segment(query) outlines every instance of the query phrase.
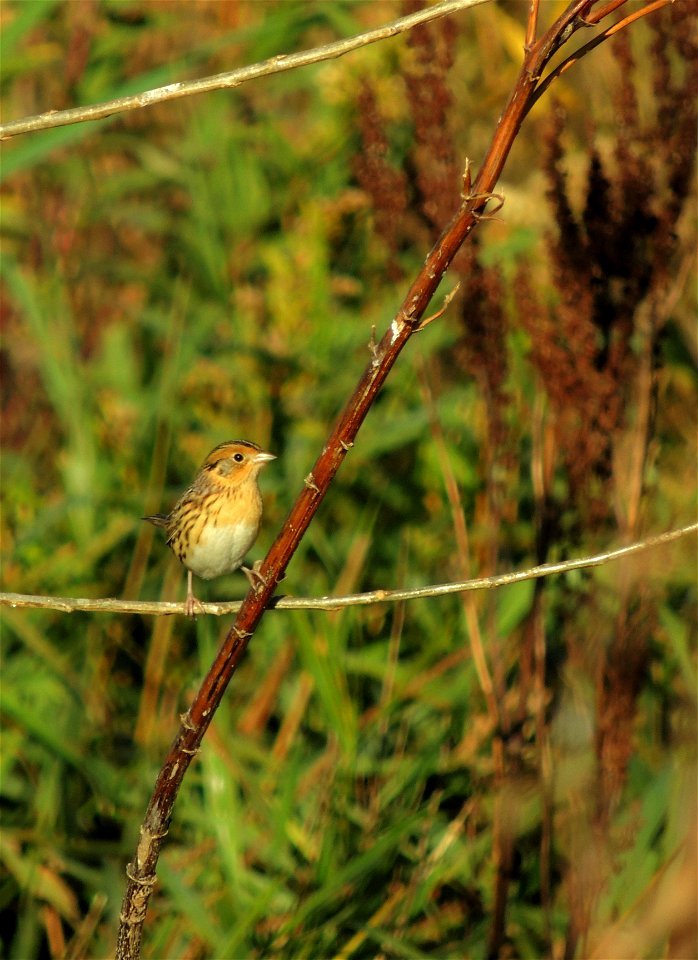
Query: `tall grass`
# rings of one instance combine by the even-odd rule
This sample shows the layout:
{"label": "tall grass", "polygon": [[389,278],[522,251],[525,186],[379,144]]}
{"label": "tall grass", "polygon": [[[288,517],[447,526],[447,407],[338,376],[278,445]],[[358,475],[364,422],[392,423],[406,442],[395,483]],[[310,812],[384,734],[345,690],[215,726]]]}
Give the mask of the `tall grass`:
{"label": "tall grass", "polygon": [[[211,447],[229,437],[251,438],[279,455],[262,479],[267,513],[255,556],[268,546],[367,357],[372,325],[382,330],[444,217],[457,203],[463,157],[477,158],[494,127],[523,43],[521,8],[482,7],[460,17],[454,35],[442,26],[318,67],[242,88],[11,142],[4,149],[2,278],[5,313],[3,411],[4,589],[26,593],[182,598],[185,575],[141,515],[169,505]],[[677,954],[691,941],[690,909],[662,921],[668,891],[686,883],[695,781],[695,577],[693,544],[678,543],[654,556],[462,602],[458,597],[334,613],[267,613],[183,787],[161,862],[144,945],[147,957],[615,956],[633,934],[643,957]],[[570,74],[530,117],[504,178],[505,208],[456,267],[467,280],[462,304],[422,333],[395,370],[292,564],[282,592],[308,595],[439,581],[578,554],[690,519],[693,508],[695,364],[689,274],[695,220],[672,160],[669,129],[658,130],[653,79],[603,46]],[[128,860],[161,756],[225,629],[225,624],[3,610],[2,925],[7,958],[110,956]],[[393,4],[257,3],[32,4],[10,7],[4,32],[19,55],[3,59],[6,117],[96,100],[306,47],[396,14]],[[647,268],[646,287],[623,301],[628,358],[620,379],[626,418],[578,423],[564,406],[562,373],[543,366],[567,315],[572,338],[592,285],[573,292],[559,282],[570,248],[555,169],[567,172],[571,216],[597,237],[591,141],[608,176],[607,219],[620,215],[619,151],[645,166],[647,209],[673,211],[662,248],[648,223],[627,227],[656,246],[632,252]],[[678,85],[689,80],[693,54],[676,14],[663,14],[661,31],[634,28],[631,49]],[[587,468],[565,446],[575,429],[613,448],[608,461],[586,446]],[[242,595],[246,583],[236,575],[202,587],[209,599]],[[443,121],[406,91],[445,92]],[[650,333],[638,319],[649,288],[658,320]],[[614,291],[631,284],[614,246]],[[572,380],[567,392],[581,410],[582,387]],[[674,281],[657,280],[659,260],[670,266]],[[618,141],[619,116],[637,139]],[[567,116],[556,135],[550,116],[564,108]],[[633,523],[623,508],[639,490]],[[479,643],[489,679],[476,667]],[[639,155],[642,137],[657,148]]]}

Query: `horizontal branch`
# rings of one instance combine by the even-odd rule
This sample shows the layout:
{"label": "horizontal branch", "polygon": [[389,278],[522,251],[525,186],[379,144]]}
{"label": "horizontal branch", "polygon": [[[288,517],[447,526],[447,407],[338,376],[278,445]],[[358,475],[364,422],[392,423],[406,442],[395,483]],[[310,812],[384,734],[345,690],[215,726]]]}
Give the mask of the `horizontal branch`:
{"label": "horizontal branch", "polygon": [[40,114],[0,124],[0,140],[23,134],[76,123],[96,120],[163,102],[221,89],[233,88],[251,80],[339,57],[367,45],[393,37],[418,25],[491,0],[444,0],[444,1],[361,34],[293,54],[281,54],[255,64],[196,80],[176,82],[157,88],[95,104],[63,110],[50,110]]}
{"label": "horizontal branch", "polygon": [[[308,609],[334,611],[344,608],[435,597],[471,591],[491,589],[526,581],[597,566],[674,541],[690,533],[698,532],[698,522],[651,537],[624,547],[583,558],[539,565],[526,570],[487,577],[399,590],[377,590],[343,596],[301,597],[278,596],[271,600],[268,610],[289,610]],[[0,605],[16,608],[39,608],[70,612],[89,612],[155,615],[184,614],[184,603],[132,601],[117,599],[68,598],[5,593],[0,593]],[[218,616],[236,612],[242,607],[242,601],[219,603],[201,603],[205,613]]]}

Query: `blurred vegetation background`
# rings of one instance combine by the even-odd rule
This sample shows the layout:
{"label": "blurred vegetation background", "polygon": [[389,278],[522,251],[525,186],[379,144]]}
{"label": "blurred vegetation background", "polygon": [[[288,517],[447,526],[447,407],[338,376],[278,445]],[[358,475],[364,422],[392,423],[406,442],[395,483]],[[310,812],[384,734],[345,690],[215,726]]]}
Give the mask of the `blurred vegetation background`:
{"label": "blurred vegetation background", "polygon": [[[367,359],[372,326],[384,330],[428,249],[458,204],[465,158],[479,163],[519,68],[528,3],[486,5],[327,63],[100,121],[20,137],[2,146],[3,589],[24,593],[182,599],[186,577],[155,531],[138,518],[170,505],[215,443],[250,438],[279,456],[262,478],[267,514],[253,560],[267,550]],[[180,793],[146,926],[144,957],[695,957],[695,830],[696,654],[695,541],[692,537],[621,563],[493,592],[334,613],[269,613],[254,639]],[[528,117],[502,178],[503,210],[478,229],[441,288],[464,284],[448,313],[408,345],[288,571],[283,593],[308,595],[440,582],[594,553],[695,518],[695,46],[690,4],[677,4],[619,34],[564,75]],[[227,623],[2,609],[2,955],[14,959],[111,956],[128,861],[161,758]],[[4,119],[92,102],[233,68],[356,33],[414,9],[394,2],[32,1],[2,7],[2,90]],[[247,583],[238,574],[198,587],[203,600],[242,596]],[[546,26],[564,5],[541,4]]]}

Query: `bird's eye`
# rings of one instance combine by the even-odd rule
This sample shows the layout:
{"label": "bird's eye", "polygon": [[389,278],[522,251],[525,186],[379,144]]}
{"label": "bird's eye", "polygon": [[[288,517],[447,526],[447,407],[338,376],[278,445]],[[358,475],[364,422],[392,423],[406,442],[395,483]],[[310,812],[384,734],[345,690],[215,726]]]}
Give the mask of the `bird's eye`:
{"label": "bird's eye", "polygon": [[236,463],[240,463],[244,461],[244,455],[238,452],[239,453],[237,453],[233,455],[233,459]]}

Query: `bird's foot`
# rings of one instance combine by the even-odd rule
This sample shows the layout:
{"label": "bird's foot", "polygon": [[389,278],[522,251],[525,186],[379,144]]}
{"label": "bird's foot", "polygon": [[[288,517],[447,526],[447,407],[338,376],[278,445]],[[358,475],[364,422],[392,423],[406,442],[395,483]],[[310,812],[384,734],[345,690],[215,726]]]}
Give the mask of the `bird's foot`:
{"label": "bird's foot", "polygon": [[187,617],[195,617],[199,614],[203,615],[205,612],[203,604],[192,593],[188,593],[184,605],[184,612]]}

